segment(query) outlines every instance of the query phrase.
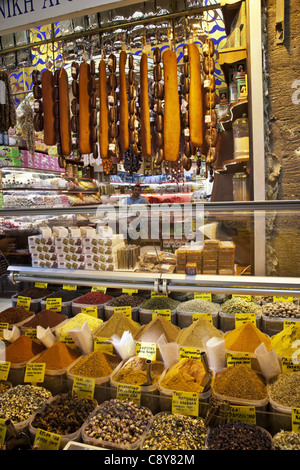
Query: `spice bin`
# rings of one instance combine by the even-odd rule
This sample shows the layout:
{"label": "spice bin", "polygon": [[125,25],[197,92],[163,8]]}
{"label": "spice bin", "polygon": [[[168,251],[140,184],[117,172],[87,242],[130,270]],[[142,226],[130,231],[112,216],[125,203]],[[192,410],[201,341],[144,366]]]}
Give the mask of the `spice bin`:
{"label": "spice bin", "polygon": [[[67,376],[68,386],[69,390],[73,389],[74,380],[76,376],[88,378],[93,378],[95,381],[94,397],[96,401],[100,404],[104,401],[109,400],[112,396],[110,384],[110,380],[111,374],[104,376],[94,377],[90,371],[90,375],[86,374],[85,375],[78,373],[72,373],[72,369],[73,369],[88,355],[83,355],[76,360],[68,367],[66,372]],[[121,360],[119,357],[119,362],[120,364]],[[117,358],[118,356],[111,355],[113,356]]]}
{"label": "spice bin", "polygon": [[296,322],[300,321],[300,307],[295,302],[273,302],[263,305],[262,310],[261,328],[271,336],[276,334],[282,330],[284,326],[284,322],[288,320],[294,321]]}
{"label": "spice bin", "polygon": [[[67,317],[71,317],[72,315],[72,301],[82,296],[83,294],[82,292],[70,291],[62,289],[61,290],[44,298],[41,302],[41,310],[46,309],[47,301],[47,299],[52,298],[56,298],[57,294],[57,298],[61,298],[62,299],[61,305],[61,309],[60,313],[67,316]],[[64,298],[65,299],[68,298],[68,300],[63,300]]]}
{"label": "spice bin", "polygon": [[[131,402],[120,401],[117,399],[112,399],[103,403],[93,411],[82,427],[81,432],[82,441],[87,444],[106,448],[110,450],[138,450],[144,437],[147,433],[151,425],[153,418],[152,412],[146,407],[136,405]],[[135,430],[135,420],[141,422],[143,427],[139,430]],[[107,427],[107,431],[101,428],[103,423]],[[126,432],[126,441],[124,441],[125,437]],[[98,433],[100,437],[96,437]]]}
{"label": "spice bin", "polygon": [[264,451],[272,450],[272,436],[267,430],[260,426],[240,421],[231,421],[223,425],[210,429],[207,436],[206,445],[206,450],[214,451],[218,450],[229,451],[235,450],[239,451],[250,450],[266,450]]}
{"label": "spice bin", "polygon": [[[219,320],[220,328],[224,333],[228,331],[233,330],[235,327],[235,314],[233,314],[225,313],[220,310],[219,315]],[[260,328],[262,315],[260,314],[256,314],[255,317],[256,321],[256,325],[259,329]]]}
{"label": "spice bin", "polygon": [[100,292],[90,292],[72,301],[72,315],[74,316],[81,312],[83,308],[90,307],[97,307],[97,314],[98,318],[104,320],[104,307],[107,302],[112,299],[112,296],[104,294]]}
{"label": "spice bin", "polygon": [[[32,441],[34,441],[38,428],[34,426],[35,419],[45,411],[49,405],[53,405],[57,401],[64,397],[69,396],[66,394],[59,394],[52,397],[43,404],[40,409],[37,410],[29,420],[28,425],[28,430]],[[81,430],[84,423],[86,419],[84,419],[81,424],[76,431],[70,434],[59,434],[55,429],[55,424],[50,423],[48,428],[44,430],[52,432],[60,435],[60,445],[59,450],[61,450],[71,441],[79,442],[81,438]],[[98,405],[96,400],[90,400],[90,406],[91,410],[96,408]],[[77,420],[80,413],[77,406],[77,411],[76,416]],[[52,414],[52,420],[55,422],[55,418]],[[72,423],[74,423],[74,418]],[[77,399],[80,401],[80,398]]]}
{"label": "spice bin", "polygon": [[[144,325],[150,323],[153,317],[153,310],[139,309],[139,321],[141,325]],[[172,324],[176,325],[177,323],[177,314],[176,310],[172,310],[171,312],[170,310],[170,320]]]}
{"label": "spice bin", "polygon": [[[43,298],[35,299],[31,299],[30,304],[30,311],[37,313],[41,310],[41,304],[42,300],[46,297],[41,297]],[[12,306],[15,307],[17,306],[18,298],[18,296],[21,294],[15,294],[15,295],[11,297]]]}
{"label": "spice bin", "polygon": [[[156,382],[150,385],[140,385],[141,393],[141,406],[144,406],[150,409],[152,413],[157,413],[160,409],[160,403],[158,391],[158,379]],[[119,365],[111,375],[110,380],[111,387],[117,392],[118,385],[136,385],[132,384],[123,382],[117,382],[116,377],[120,370],[127,364],[135,358],[131,358],[129,359],[119,364]],[[160,361],[156,361],[156,364],[161,367],[162,373],[164,369],[164,364]],[[145,381],[148,379],[145,373]]]}
{"label": "spice bin", "polygon": [[180,328],[186,328],[192,324],[194,315],[202,314],[207,313],[211,314],[212,318],[213,325],[217,328],[219,327],[219,315],[220,305],[216,303],[200,299],[193,299],[182,303],[178,306],[177,311],[177,323]]}

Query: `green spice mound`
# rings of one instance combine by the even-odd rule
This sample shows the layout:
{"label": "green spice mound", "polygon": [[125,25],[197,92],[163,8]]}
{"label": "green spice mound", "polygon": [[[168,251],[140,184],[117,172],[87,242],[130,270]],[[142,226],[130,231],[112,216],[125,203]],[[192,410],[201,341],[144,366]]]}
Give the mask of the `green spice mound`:
{"label": "green spice mound", "polygon": [[180,303],[180,302],[173,299],[169,297],[152,297],[152,298],[145,300],[140,306],[141,309],[146,310],[161,310],[166,309],[175,310]]}
{"label": "green spice mound", "polygon": [[224,369],[216,374],[213,385],[213,392],[223,396],[242,399],[253,401],[264,400],[267,396],[267,386],[264,377],[248,366],[242,365],[238,365],[236,366],[231,366]]}
{"label": "green spice mound", "polygon": [[269,386],[269,395],[270,399],[279,404],[287,407],[291,407],[300,408],[300,371],[291,373],[281,374],[271,380]]}
{"label": "green spice mound", "polygon": [[177,309],[181,312],[192,313],[217,313],[219,310],[219,304],[201,299],[194,299],[181,303],[179,308]]}
{"label": "green spice mound", "polygon": [[245,313],[253,313],[257,315],[261,314],[261,307],[253,302],[240,297],[233,297],[222,304],[221,308],[221,312],[224,313],[230,314]]}

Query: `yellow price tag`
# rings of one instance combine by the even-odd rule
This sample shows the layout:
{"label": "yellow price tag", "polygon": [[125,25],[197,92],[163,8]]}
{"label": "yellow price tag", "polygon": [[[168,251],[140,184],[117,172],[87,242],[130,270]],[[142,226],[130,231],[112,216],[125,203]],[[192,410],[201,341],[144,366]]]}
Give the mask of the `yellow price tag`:
{"label": "yellow price tag", "polygon": [[295,354],[294,352],[291,357],[281,357],[281,360],[282,372],[286,374],[289,373],[295,372],[299,372],[300,370],[300,359],[299,352],[296,348],[295,350]]}
{"label": "yellow price tag", "polygon": [[233,294],[232,297],[233,298],[241,298],[246,300],[251,301],[251,295],[234,294]]}
{"label": "yellow price tag", "polygon": [[91,378],[75,376],[73,382],[73,384],[72,391],[77,394],[84,398],[91,399],[95,398],[94,397],[95,383],[95,379]]}
{"label": "yellow price tag", "polygon": [[63,285],[63,289],[66,290],[77,290],[77,285]]}
{"label": "yellow price tag", "polygon": [[256,423],[256,414],[255,407],[253,406],[244,406],[230,405],[229,410],[228,420],[231,421],[237,420],[240,421],[255,425]]}
{"label": "yellow price tag", "polygon": [[300,433],[300,408],[292,408],[292,429],[293,432]]}
{"label": "yellow price tag", "polygon": [[2,361],[4,362],[0,362],[0,380],[6,381],[8,378],[11,362],[6,362]]}
{"label": "yellow price tag", "polygon": [[199,394],[195,392],[189,392],[173,391],[172,398],[172,413],[194,416],[198,416],[199,412]]}
{"label": "yellow price tag", "polygon": [[61,333],[60,333],[59,337],[60,341],[69,347],[75,349],[76,347],[76,345],[72,337],[67,333],[63,333],[65,332]]}
{"label": "yellow price tag", "polygon": [[81,313],[87,314],[97,318],[98,317],[98,313],[97,306],[89,306],[87,307],[82,307],[81,309]]}
{"label": "yellow price tag", "polygon": [[122,291],[122,293],[127,293],[129,295],[136,294],[138,293],[138,289],[123,288]]}
{"label": "yellow price tag", "polygon": [[276,301],[289,302],[293,303],[293,297],[291,296],[273,296],[273,301],[276,302]]}
{"label": "yellow price tag", "polygon": [[49,283],[45,283],[37,282],[35,283],[35,287],[40,288],[47,288],[48,284]]}
{"label": "yellow price tag", "polygon": [[0,444],[4,444],[5,442],[5,440],[7,429],[5,425],[5,423],[6,419],[0,419]]}
{"label": "yellow price tag", "polygon": [[179,352],[179,359],[191,358],[199,360],[201,360],[201,354],[202,350],[198,348],[194,348],[180,347]]}
{"label": "yellow price tag", "polygon": [[241,352],[238,352],[234,353],[227,353],[227,367],[241,365],[241,364],[244,365],[251,367],[251,357],[249,353]]}
{"label": "yellow price tag", "polygon": [[118,384],[117,387],[117,399],[122,400],[127,400],[132,401],[139,406],[141,403],[141,387],[139,386],[130,385],[122,384]]}
{"label": "yellow price tag", "polygon": [[210,293],[194,293],[194,299],[200,299],[208,301],[211,301],[212,297],[212,294]]}
{"label": "yellow price tag", "polygon": [[114,313],[122,313],[126,316],[130,318],[131,318],[132,312],[131,306],[120,306],[118,307],[114,307]]}
{"label": "yellow price tag", "polygon": [[57,312],[61,312],[62,306],[62,299],[60,298],[50,298],[46,299],[46,309]]}
{"label": "yellow price tag", "polygon": [[151,297],[168,297],[167,294],[158,294],[154,292],[151,292]]}
{"label": "yellow price tag", "polygon": [[97,292],[97,291],[101,292],[106,293],[107,289],[106,287],[97,286],[93,286],[91,290],[93,292]]}
{"label": "yellow price tag", "polygon": [[35,383],[39,383],[44,382],[44,377],[45,373],[46,365],[45,363],[27,363],[26,367],[25,372],[24,382]]}
{"label": "yellow price tag", "polygon": [[196,322],[201,316],[201,318],[205,318],[211,323],[213,323],[212,314],[213,313],[195,313],[193,314],[192,315],[192,322]]}
{"label": "yellow price tag", "polygon": [[113,353],[113,344],[108,340],[110,339],[106,338],[97,337],[95,338],[94,339],[94,351],[100,350],[104,352],[111,353]]}
{"label": "yellow price tag", "polygon": [[245,323],[250,322],[255,325],[256,325],[256,314],[254,313],[236,313],[235,316],[235,328],[237,328],[241,325]]}
{"label": "yellow price tag", "polygon": [[34,441],[34,447],[36,447],[40,450],[59,450],[60,447],[61,437],[60,435],[43,430],[39,428],[38,427]]}
{"label": "yellow price tag", "polygon": [[171,310],[169,309],[164,309],[160,310],[153,310],[152,313],[152,318],[156,318],[158,316],[162,316],[167,319],[170,320],[171,320]]}
{"label": "yellow price tag", "polygon": [[0,322],[0,334],[2,335],[3,330],[5,329],[9,329],[9,323]]}
{"label": "yellow price tag", "polygon": [[30,297],[18,296],[17,303],[17,307],[19,307],[23,308],[28,311],[30,310],[31,299]]}
{"label": "yellow price tag", "polygon": [[136,345],[136,355],[140,357],[141,357],[155,361],[156,359],[156,343],[154,342],[137,342]]}

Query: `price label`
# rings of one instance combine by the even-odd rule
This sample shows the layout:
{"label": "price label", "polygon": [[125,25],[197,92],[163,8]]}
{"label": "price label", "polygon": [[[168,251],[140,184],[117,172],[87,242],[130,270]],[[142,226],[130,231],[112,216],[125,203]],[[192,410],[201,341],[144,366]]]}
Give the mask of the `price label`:
{"label": "price label", "polygon": [[35,283],[35,287],[40,288],[47,288],[48,284],[49,283],[45,283],[37,282]]}
{"label": "price label", "polygon": [[291,414],[292,422],[292,431],[298,433],[300,433],[300,408],[292,408],[292,416]]}
{"label": "price label", "polygon": [[245,323],[250,322],[255,325],[256,325],[256,317],[255,313],[236,313],[235,316],[235,328],[237,328],[241,325]]}
{"label": "price label", "polygon": [[282,372],[285,373],[290,373],[300,371],[300,361],[299,350],[295,349],[295,353],[293,353],[291,357],[283,357],[281,358]]}
{"label": "price label", "polygon": [[91,290],[93,292],[101,292],[106,293],[107,289],[106,287],[98,286],[93,286]]}
{"label": "price label", "polygon": [[98,318],[98,313],[97,306],[90,306],[88,307],[82,307],[81,309],[81,313],[90,315],[94,317]]}
{"label": "price label", "polygon": [[138,289],[130,289],[124,288],[123,290],[122,288],[122,293],[125,293],[129,295],[136,294],[138,293]]}
{"label": "price label", "polygon": [[94,340],[94,351],[100,350],[104,352],[111,353],[112,355],[113,351],[113,345],[108,338],[106,338],[96,337]]}
{"label": "price label", "polygon": [[95,398],[94,397],[95,383],[95,379],[91,378],[75,376],[73,382],[73,384],[72,391],[77,394],[84,398],[91,399]]}
{"label": "price label", "polygon": [[255,407],[251,406],[242,406],[230,405],[229,410],[228,420],[231,421],[237,420],[240,421],[255,425],[256,423],[256,414]]}
{"label": "price label", "polygon": [[17,303],[17,307],[19,307],[23,308],[28,311],[30,310],[31,299],[30,297],[18,296]]}
{"label": "price label", "polygon": [[281,302],[279,301],[285,302],[289,302],[293,303],[293,297],[291,296],[273,296],[273,301],[276,302],[276,301]]}
{"label": "price label", "polygon": [[194,392],[189,392],[173,391],[172,398],[172,413],[194,416],[198,416],[199,412],[199,394]]}
{"label": "price label", "polygon": [[34,441],[34,446],[35,446],[40,450],[59,450],[60,447],[61,437],[60,435],[43,430],[39,428],[38,427]]}
{"label": "price label", "polygon": [[167,294],[159,294],[152,291],[151,293],[151,297],[167,297]]}
{"label": "price label", "polygon": [[194,299],[201,299],[207,301],[211,301],[212,297],[212,294],[210,293],[194,293]]}
{"label": "price label", "polygon": [[34,340],[38,339],[37,338],[37,329],[35,328],[29,328],[31,329],[26,329],[25,331],[25,335],[29,337]]}
{"label": "price label", "polygon": [[241,298],[246,300],[251,301],[251,295],[234,294],[233,294],[232,297],[233,298]]}
{"label": "price label", "polygon": [[132,401],[138,405],[139,406],[140,406],[141,400],[141,387],[139,386],[130,385],[122,384],[118,384],[117,389],[117,398],[120,400],[127,400]]}
{"label": "price label", "polygon": [[76,348],[76,344],[71,336],[67,333],[62,332],[64,333],[60,333],[59,337],[60,341],[69,347],[74,349]]}
{"label": "price label", "polygon": [[132,312],[131,306],[121,306],[119,307],[114,307],[114,313],[122,313],[126,316],[130,318],[131,318]]}
{"label": "price label", "polygon": [[136,355],[140,357],[141,357],[155,361],[156,359],[156,343],[152,342],[137,342],[136,345]]}
{"label": "price label", "polygon": [[171,321],[171,310],[169,309],[164,309],[160,310],[153,310],[152,313],[152,318],[155,318],[160,315],[167,319]]}
{"label": "price label", "polygon": [[9,323],[0,322],[0,333],[2,336],[3,330],[8,329],[9,329]]}
{"label": "price label", "polygon": [[227,366],[230,367],[230,366],[245,365],[251,367],[251,357],[249,353],[241,352],[238,352],[234,353],[227,353]]}
{"label": "price label", "polygon": [[179,350],[179,359],[191,358],[194,359],[201,360],[201,354],[202,350],[198,348],[191,348],[181,347]]}
{"label": "price label", "polygon": [[60,298],[50,298],[46,299],[46,309],[57,312],[61,312],[62,306],[62,299]]}
{"label": "price label", "polygon": [[70,290],[72,291],[77,290],[77,285],[63,285],[63,289],[66,290]]}
{"label": "price label", "polygon": [[3,361],[4,362],[0,362],[0,380],[6,381],[8,378],[10,367],[11,364],[12,363]]}
{"label": "price label", "polygon": [[46,365],[45,363],[28,363],[26,366],[25,373],[24,382],[35,383],[40,383],[44,382],[44,377],[45,373]]}
{"label": "price label", "polygon": [[6,419],[0,419],[0,444],[4,444],[5,442],[5,440],[7,429],[5,425],[5,423]]}
{"label": "price label", "polygon": [[200,317],[205,318],[211,323],[213,323],[212,313],[194,313],[196,314],[192,314],[192,321],[195,322],[200,318]]}

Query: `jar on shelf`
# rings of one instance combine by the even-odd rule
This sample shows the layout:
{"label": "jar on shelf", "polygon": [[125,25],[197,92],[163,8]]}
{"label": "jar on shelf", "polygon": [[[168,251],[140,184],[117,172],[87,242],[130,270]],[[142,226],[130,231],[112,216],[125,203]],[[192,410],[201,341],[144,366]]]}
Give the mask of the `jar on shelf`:
{"label": "jar on shelf", "polygon": [[244,113],[242,117],[235,120],[233,124],[234,144],[234,158],[237,159],[243,157],[249,157],[249,128],[248,119]]}
{"label": "jar on shelf", "polygon": [[234,174],[233,179],[233,200],[236,201],[249,201],[250,199],[250,182],[248,173],[246,171],[242,172],[239,172]]}

